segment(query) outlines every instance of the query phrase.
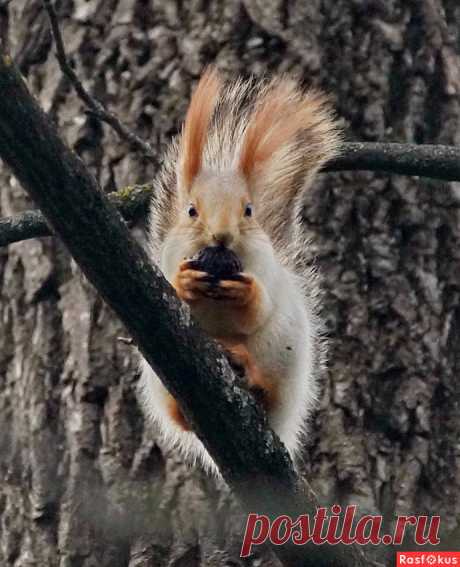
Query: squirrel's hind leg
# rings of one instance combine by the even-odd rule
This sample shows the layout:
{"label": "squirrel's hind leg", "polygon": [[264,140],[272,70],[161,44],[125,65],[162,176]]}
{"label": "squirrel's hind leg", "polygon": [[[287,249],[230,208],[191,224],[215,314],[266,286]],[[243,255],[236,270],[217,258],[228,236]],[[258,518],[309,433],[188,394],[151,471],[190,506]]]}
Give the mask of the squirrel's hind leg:
{"label": "squirrel's hind leg", "polygon": [[249,390],[253,393],[257,400],[261,402],[266,411],[270,411],[276,406],[278,399],[277,389],[274,384],[259,367],[253,356],[242,342],[240,342],[225,338],[219,338],[218,341],[223,347],[229,355],[233,365],[240,367],[244,372],[248,382]]}
{"label": "squirrel's hind leg", "polygon": [[170,418],[184,431],[191,431],[191,428],[182,411],[180,408],[178,403],[175,398],[171,395],[169,395],[167,403],[168,411]]}

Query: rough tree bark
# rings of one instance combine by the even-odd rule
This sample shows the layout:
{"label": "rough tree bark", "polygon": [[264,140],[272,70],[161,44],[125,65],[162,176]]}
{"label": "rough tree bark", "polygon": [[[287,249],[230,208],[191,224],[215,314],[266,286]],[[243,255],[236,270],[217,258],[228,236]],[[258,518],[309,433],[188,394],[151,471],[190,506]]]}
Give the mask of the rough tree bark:
{"label": "rough tree bark", "polygon": [[[238,517],[228,494],[197,472],[185,469],[175,455],[162,454],[152,431],[146,431],[135,398],[136,366],[132,348],[116,340],[124,330],[77,271],[59,241],[47,237],[0,249],[0,563],[7,565],[121,565],[221,566],[238,564]],[[460,516],[459,305],[459,185],[368,173],[323,174],[305,207],[305,228],[313,235],[312,256],[317,256],[324,276],[325,308],[331,339],[330,363],[321,405],[305,455],[306,468],[317,492],[336,502],[353,502],[374,513],[440,513],[445,528],[454,529]],[[87,3],[62,1],[60,7],[64,37],[80,76],[97,95],[158,150],[178,126],[186,106],[191,83],[205,63],[215,59],[224,71],[298,70],[308,81],[331,90],[352,139],[460,144],[460,9],[457,0],[403,0],[356,2],[347,0],[211,2],[93,0]],[[62,77],[52,54],[46,17],[38,0],[16,1],[0,9],[0,28],[30,85],[68,140],[92,169],[105,189],[149,181],[154,172],[151,163],[129,152],[110,130],[85,115],[81,105]],[[6,171],[0,175],[0,215],[11,215],[33,206]],[[263,566],[277,564],[265,554]]]}

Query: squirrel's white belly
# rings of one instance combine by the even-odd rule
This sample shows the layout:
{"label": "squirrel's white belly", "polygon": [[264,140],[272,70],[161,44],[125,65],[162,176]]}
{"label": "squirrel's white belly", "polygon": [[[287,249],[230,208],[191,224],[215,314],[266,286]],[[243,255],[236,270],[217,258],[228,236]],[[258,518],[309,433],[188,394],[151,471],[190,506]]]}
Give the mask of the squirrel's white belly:
{"label": "squirrel's white belly", "polygon": [[206,301],[202,301],[200,305],[194,306],[191,310],[193,315],[206,333],[213,337],[223,337],[241,334],[239,315],[235,315],[234,310],[231,306],[227,308],[218,301],[210,299]]}
{"label": "squirrel's white belly", "polygon": [[313,318],[303,309],[291,310],[284,309],[284,315],[277,314],[270,320],[270,324],[263,328],[248,339],[248,348],[255,358],[259,368],[269,376],[272,375],[278,390],[279,402],[268,415],[270,425],[286,446],[292,457],[297,453],[301,439],[301,433],[306,430],[308,423],[308,418],[316,404],[318,393],[317,375],[313,372],[315,340],[312,325]]}

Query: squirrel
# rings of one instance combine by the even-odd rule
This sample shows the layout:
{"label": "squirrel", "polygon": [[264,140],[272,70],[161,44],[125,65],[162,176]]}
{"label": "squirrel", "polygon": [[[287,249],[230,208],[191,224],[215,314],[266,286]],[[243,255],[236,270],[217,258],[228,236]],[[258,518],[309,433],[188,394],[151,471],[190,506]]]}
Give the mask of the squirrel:
{"label": "squirrel", "polygon": [[[208,68],[199,81],[190,102],[181,134],[172,140],[155,184],[149,219],[149,251],[180,298],[187,303],[200,326],[227,351],[231,361],[244,369],[248,387],[263,405],[270,425],[284,443],[293,460],[298,457],[309,418],[318,401],[318,377],[325,358],[325,341],[318,309],[318,287],[316,271],[305,258],[308,241],[302,229],[302,210],[306,193],[319,169],[339,152],[341,133],[328,97],[320,91],[302,89],[298,80],[284,75],[264,81],[238,78],[224,82],[214,68]],[[174,397],[168,392],[146,361],[142,359],[139,386],[144,413],[158,425],[167,446],[178,448],[186,461],[195,463],[198,459],[209,472],[220,473],[201,442],[191,429]],[[201,250],[211,246],[219,246],[236,254],[243,268],[240,277],[210,282],[206,272],[189,260]]]}

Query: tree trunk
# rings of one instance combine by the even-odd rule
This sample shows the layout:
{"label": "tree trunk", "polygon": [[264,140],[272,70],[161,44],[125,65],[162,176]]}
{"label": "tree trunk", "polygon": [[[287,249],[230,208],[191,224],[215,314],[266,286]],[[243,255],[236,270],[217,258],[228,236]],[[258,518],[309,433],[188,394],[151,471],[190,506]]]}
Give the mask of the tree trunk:
{"label": "tree trunk", "polygon": [[[210,566],[239,565],[241,517],[228,492],[196,470],[187,469],[176,455],[163,453],[155,431],[146,429],[135,398],[137,371],[134,348],[117,340],[125,331],[80,274],[57,239],[43,238],[0,249],[0,564],[16,566]],[[323,174],[305,205],[305,228],[313,237],[311,252],[323,272],[324,308],[330,336],[329,370],[325,377],[322,400],[305,453],[305,469],[316,492],[329,502],[356,503],[364,513],[441,515],[443,529],[450,532],[460,524],[460,380],[460,313],[459,300],[460,222],[458,185],[405,177],[363,173]],[[299,71],[308,83],[331,91],[350,139],[460,144],[460,8],[457,0],[314,1],[248,0],[241,2],[98,0],[71,3],[65,0],[59,4],[63,35],[81,80],[160,153],[182,120],[192,85],[206,63],[216,60],[223,72]],[[47,21],[39,0],[17,1],[0,7],[0,31],[34,93],[58,124],[62,134],[88,164],[105,190],[151,180],[154,166],[132,153],[110,130],[87,115],[55,62]],[[33,206],[5,168],[0,174],[0,212],[3,217]],[[261,552],[264,567],[278,565],[268,552]]]}

